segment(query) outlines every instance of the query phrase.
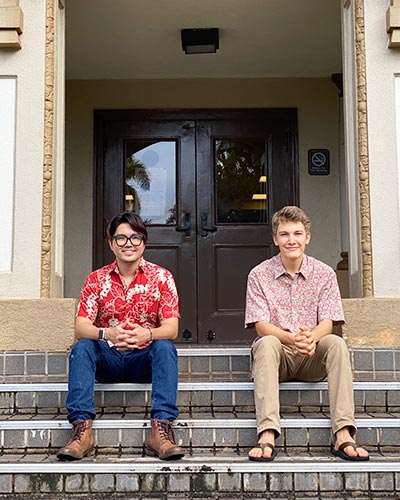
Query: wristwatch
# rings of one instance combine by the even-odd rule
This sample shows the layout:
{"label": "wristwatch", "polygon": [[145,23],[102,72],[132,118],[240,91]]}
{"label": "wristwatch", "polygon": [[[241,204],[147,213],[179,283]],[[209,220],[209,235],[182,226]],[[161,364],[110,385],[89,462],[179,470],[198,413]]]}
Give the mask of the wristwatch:
{"label": "wristwatch", "polygon": [[101,328],[99,329],[98,340],[100,341],[104,341],[106,340],[105,337],[106,328]]}

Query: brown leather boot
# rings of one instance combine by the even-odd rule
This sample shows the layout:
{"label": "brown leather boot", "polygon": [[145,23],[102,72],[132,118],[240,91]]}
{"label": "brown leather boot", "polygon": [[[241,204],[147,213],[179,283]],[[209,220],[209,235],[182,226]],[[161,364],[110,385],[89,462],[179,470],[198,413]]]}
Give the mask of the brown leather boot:
{"label": "brown leather boot", "polygon": [[176,445],[171,422],[167,420],[152,419],[151,421],[152,429],[148,440],[146,454],[152,456],[157,456],[163,460],[181,459],[184,455],[184,450],[180,447]]}
{"label": "brown leather boot", "polygon": [[60,460],[78,460],[92,453],[94,446],[94,440],[92,432],[92,420],[78,420],[73,422],[72,437],[65,447],[62,448],[58,451],[57,456]]}

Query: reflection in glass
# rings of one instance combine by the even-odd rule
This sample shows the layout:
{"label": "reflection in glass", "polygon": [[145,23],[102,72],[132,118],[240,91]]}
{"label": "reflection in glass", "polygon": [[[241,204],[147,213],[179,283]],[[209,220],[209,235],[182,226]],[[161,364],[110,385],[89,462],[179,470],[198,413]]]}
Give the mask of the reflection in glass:
{"label": "reflection in glass", "polygon": [[176,216],[176,141],[129,141],[126,143],[125,164],[125,210],[132,210],[140,215],[146,224],[175,224]]}
{"label": "reflection in glass", "polygon": [[267,185],[265,153],[265,145],[263,140],[240,140],[231,139],[227,140],[216,140],[214,149],[215,159],[215,181],[217,216],[217,223],[265,223],[267,219]]}

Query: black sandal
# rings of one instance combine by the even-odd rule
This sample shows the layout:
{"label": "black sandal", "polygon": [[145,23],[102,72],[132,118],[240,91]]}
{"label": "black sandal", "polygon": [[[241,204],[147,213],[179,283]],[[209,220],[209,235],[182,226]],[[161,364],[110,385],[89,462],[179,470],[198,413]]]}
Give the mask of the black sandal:
{"label": "black sandal", "polygon": [[271,445],[273,444],[268,442],[266,443],[257,443],[257,445],[253,448],[258,448],[262,450],[262,455],[264,454],[264,450],[268,447],[272,450],[271,456],[269,457],[263,457],[265,456],[258,457],[254,457],[248,456],[249,460],[251,461],[266,462],[270,462],[274,460],[277,455],[274,445]]}
{"label": "black sandal", "polygon": [[345,442],[340,445],[338,450],[336,450],[333,446],[332,449],[332,454],[344,460],[353,461],[367,461],[369,460],[369,456],[364,457],[360,456],[351,456],[346,453],[345,453],[344,449],[347,447],[352,447],[356,452],[357,448],[361,448],[362,447],[356,444],[357,443],[346,441],[348,442]]}

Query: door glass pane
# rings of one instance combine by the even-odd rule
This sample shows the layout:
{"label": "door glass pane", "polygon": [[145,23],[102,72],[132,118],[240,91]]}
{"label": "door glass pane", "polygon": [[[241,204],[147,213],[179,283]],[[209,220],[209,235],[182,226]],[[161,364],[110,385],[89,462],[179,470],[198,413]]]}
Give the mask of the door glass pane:
{"label": "door glass pane", "polygon": [[132,210],[140,215],[146,224],[176,224],[176,141],[127,141],[125,159],[125,210]]}
{"label": "door glass pane", "polygon": [[263,140],[231,139],[227,140],[214,140],[216,205],[217,223],[265,223],[267,219],[267,198],[268,190],[266,172],[266,163],[265,144]]}

